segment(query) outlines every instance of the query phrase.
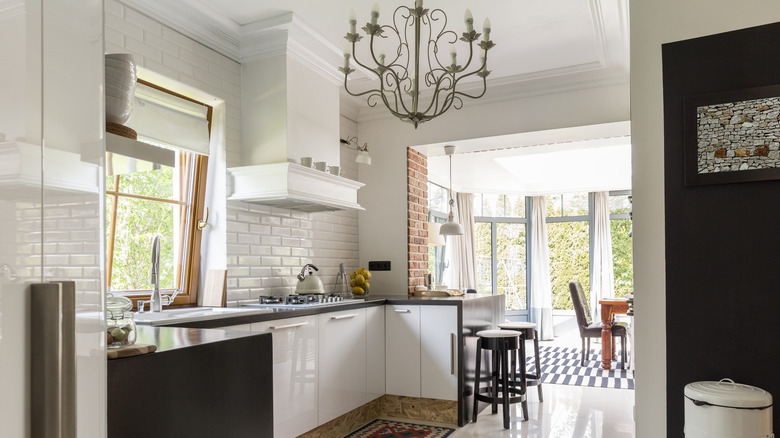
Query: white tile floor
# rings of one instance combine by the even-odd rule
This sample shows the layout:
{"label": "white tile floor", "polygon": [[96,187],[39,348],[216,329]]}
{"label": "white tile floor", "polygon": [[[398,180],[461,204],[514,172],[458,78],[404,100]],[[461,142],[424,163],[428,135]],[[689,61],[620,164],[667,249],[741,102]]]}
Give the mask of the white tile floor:
{"label": "white tile floor", "polygon": [[[635,436],[635,426],[633,416],[634,390],[580,387],[576,386],[545,384],[543,388],[545,402],[538,402],[536,387],[531,387],[529,393],[529,421],[523,421],[520,404],[511,405],[510,430],[503,429],[503,417],[500,405],[497,414],[491,414],[489,407],[482,411],[476,423],[471,423],[462,428],[457,429],[451,438],[486,437],[584,438],[630,438]],[[576,326],[573,322],[568,320],[555,326],[556,339],[540,344],[580,348],[581,343]]]}
{"label": "white tile floor", "polygon": [[497,414],[491,414],[489,407],[482,411],[476,423],[471,423],[462,428],[457,429],[451,438],[484,437],[587,438],[630,438],[635,436],[633,416],[634,392],[630,390],[595,388],[548,384],[543,386],[544,402],[539,404],[534,387],[529,393],[529,421],[523,421],[519,403],[511,406],[510,429],[503,429],[503,417],[500,405]]}

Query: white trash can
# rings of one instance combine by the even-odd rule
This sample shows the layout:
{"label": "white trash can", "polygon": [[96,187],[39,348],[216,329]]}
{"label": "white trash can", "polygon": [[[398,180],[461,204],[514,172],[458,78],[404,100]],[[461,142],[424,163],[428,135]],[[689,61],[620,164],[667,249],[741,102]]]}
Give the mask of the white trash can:
{"label": "white trash can", "polygon": [[690,383],[684,387],[685,405],[685,421],[684,432],[686,438],[774,438],[772,423],[772,395],[766,391],[752,386],[736,383],[730,379],[723,379],[719,382],[705,381]]}

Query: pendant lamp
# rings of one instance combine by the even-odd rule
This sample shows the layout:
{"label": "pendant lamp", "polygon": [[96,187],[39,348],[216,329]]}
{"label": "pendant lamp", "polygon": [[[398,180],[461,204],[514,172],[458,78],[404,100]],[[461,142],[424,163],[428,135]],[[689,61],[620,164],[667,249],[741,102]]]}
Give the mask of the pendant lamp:
{"label": "pendant lamp", "polygon": [[439,231],[439,235],[463,235],[463,227],[455,221],[453,212],[454,200],[452,196],[452,155],[455,149],[455,146],[451,145],[444,146],[445,154],[449,156],[449,177],[450,181],[449,188],[449,194],[450,198],[449,203],[449,212],[448,221],[442,225]]}

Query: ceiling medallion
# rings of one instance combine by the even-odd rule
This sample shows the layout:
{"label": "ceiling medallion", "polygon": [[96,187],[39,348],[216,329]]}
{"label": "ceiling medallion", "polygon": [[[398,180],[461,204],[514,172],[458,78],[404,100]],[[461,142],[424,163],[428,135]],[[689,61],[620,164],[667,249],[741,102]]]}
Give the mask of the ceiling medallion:
{"label": "ceiling medallion", "polygon": [[[356,31],[356,18],[353,10],[349,18],[350,29],[344,38],[348,41],[344,55],[344,66],[338,69],[345,74],[344,84],[346,91],[353,96],[367,96],[367,104],[373,108],[380,100],[394,116],[417,126],[442,114],[452,107],[459,109],[463,106],[462,96],[474,99],[484,96],[486,89],[486,79],[490,72],[486,69],[487,53],[494,45],[489,36],[491,30],[489,18],[484,20],[483,35],[473,30],[473,17],[468,8],[465,13],[466,30],[459,39],[456,31],[446,30],[447,16],[441,9],[423,9],[423,0],[416,0],[414,8],[399,6],[393,13],[393,25],[378,25],[379,3],[373,6],[370,20],[362,29],[369,38],[370,60],[371,66],[365,64],[355,55],[354,60],[358,65],[373,72],[379,80],[379,87],[366,91],[354,93],[349,89],[347,79],[354,70],[350,68],[350,56],[355,53],[356,43],[363,38]],[[482,78],[482,91],[477,95],[456,91],[456,87],[460,81],[471,76]],[[458,64],[456,44],[458,40],[468,45],[467,60],[463,65]],[[474,46],[480,35],[484,38],[475,45],[480,49],[479,66],[470,72],[466,72],[474,57]],[[395,46],[390,59],[386,58],[385,50],[377,38],[387,39],[389,34],[392,38],[389,43]],[[439,59],[440,47],[449,43],[449,64]],[[425,104],[420,101],[420,91],[432,90],[430,101]]]}

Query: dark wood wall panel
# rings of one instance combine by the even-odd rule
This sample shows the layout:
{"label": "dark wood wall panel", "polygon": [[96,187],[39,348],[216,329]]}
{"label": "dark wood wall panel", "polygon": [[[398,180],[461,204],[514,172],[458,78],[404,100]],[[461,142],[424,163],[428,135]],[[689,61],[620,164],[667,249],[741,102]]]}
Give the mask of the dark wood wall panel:
{"label": "dark wood wall panel", "polygon": [[[683,170],[683,97],[761,86],[780,84],[780,23],[752,28],[663,45],[665,170],[667,398],[668,437],[683,437],[684,416],[683,389],[686,384],[697,381],[726,378],[765,389],[776,397],[780,396],[780,380],[777,376],[780,354],[777,340],[780,335],[780,287],[780,181],[753,182],[685,187]],[[778,411],[774,415],[774,423],[778,425]],[[654,383],[638,381],[637,386]]]}

